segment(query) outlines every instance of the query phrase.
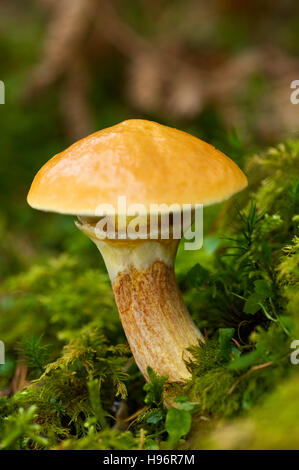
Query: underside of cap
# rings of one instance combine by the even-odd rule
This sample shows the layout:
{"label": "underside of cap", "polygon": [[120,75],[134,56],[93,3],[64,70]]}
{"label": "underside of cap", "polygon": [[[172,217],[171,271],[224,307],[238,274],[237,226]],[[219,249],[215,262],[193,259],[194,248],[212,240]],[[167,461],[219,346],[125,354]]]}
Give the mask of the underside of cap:
{"label": "underside of cap", "polygon": [[129,120],[97,132],[77,142],[48,161],[39,171],[35,177],[27,197],[29,205],[36,209],[67,214],[87,216],[97,216],[106,204],[107,213],[118,210],[120,196],[126,197],[126,207],[134,204],[142,204],[148,212],[152,204],[165,204],[169,206],[173,204],[200,204],[207,205],[225,200],[247,186],[247,178],[233,161],[209,144],[189,134],[154,122],[143,120]]}

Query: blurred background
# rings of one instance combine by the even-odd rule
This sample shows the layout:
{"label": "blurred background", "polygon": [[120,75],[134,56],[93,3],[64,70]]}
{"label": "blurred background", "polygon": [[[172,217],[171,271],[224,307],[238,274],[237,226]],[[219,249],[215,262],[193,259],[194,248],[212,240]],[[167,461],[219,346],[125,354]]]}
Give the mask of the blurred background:
{"label": "blurred background", "polygon": [[[5,104],[0,106],[0,339],[6,343],[6,362],[0,370],[0,439],[6,439],[6,448],[33,448],[32,441],[24,440],[31,428],[13,415],[17,406],[38,405],[35,418],[49,437],[48,447],[73,448],[139,448],[139,424],[134,421],[132,442],[114,444],[97,435],[90,441],[61,443],[62,437],[84,437],[92,422],[87,382],[91,376],[100,381],[102,406],[116,418],[118,429],[127,429],[128,424],[119,423],[131,413],[133,417],[144,408],[143,379],[125,346],[113,346],[126,341],[117,313],[108,277],[99,253],[89,239],[75,228],[73,218],[36,211],[27,206],[26,197],[34,175],[47,160],[77,140],[92,132],[130,118],[149,119],[187,131],[213,144],[232,158],[248,174],[249,189],[236,196],[240,210],[234,210],[234,200],[204,210],[204,246],[201,251],[178,252],[176,274],[187,305],[195,321],[210,340],[198,355],[198,370],[194,374],[192,387],[184,392],[200,403],[204,419],[194,420],[191,448],[299,448],[298,369],[288,363],[290,335],[299,336],[298,239],[299,173],[299,106],[291,103],[291,82],[299,79],[299,2],[267,0],[37,0],[0,0],[0,78],[5,84]],[[242,416],[253,409],[252,422],[226,428],[215,436],[216,444],[202,442],[202,427],[212,418]],[[44,373],[46,366],[50,371],[38,388],[29,384]],[[258,404],[279,387],[277,394],[261,410]],[[147,424],[148,432],[161,433],[161,420],[157,425]],[[223,347],[219,338],[228,328],[231,333]],[[35,445],[46,446],[37,435]],[[123,405],[127,412],[117,416]],[[235,360],[230,370],[227,363]]]}
{"label": "blurred background", "polygon": [[34,0],[0,0],[0,78],[6,85],[6,104],[0,107],[1,157],[0,193],[2,210],[0,215],[1,253],[0,277],[18,271],[30,263],[36,254],[66,247],[76,250],[76,244],[83,245],[89,253],[89,243],[74,235],[73,222],[70,218],[38,213],[26,206],[26,195],[34,175],[44,162],[76,140],[94,131],[129,118],[142,117],[180,128],[209,141],[226,152],[240,164],[243,156],[262,146],[279,142],[286,137],[294,137],[299,125],[298,107],[290,103],[290,82],[299,77],[299,5],[296,1],[244,0],[212,0],[208,2],[197,0]]}

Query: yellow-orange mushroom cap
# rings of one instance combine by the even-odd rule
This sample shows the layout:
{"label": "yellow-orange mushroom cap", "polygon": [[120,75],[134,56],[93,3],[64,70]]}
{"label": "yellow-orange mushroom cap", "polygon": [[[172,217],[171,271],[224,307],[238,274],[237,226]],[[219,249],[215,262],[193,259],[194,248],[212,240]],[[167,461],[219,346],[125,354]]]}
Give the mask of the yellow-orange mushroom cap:
{"label": "yellow-orange mushroom cap", "polygon": [[139,203],[144,205],[148,211],[151,204],[200,204],[207,205],[225,200],[247,186],[247,178],[233,161],[211,145],[185,132],[146,120],[132,119],[99,131],[75,143],[64,151],[56,155],[41,168],[35,177],[27,197],[28,204],[36,209],[74,215],[91,216],[97,215],[97,207],[102,204],[110,204],[116,209],[119,196],[125,196],[127,205]]}

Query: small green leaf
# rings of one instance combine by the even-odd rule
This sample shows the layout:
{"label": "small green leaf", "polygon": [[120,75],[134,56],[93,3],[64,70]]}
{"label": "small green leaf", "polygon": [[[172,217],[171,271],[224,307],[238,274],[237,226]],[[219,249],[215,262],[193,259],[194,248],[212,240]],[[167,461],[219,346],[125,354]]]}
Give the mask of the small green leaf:
{"label": "small green leaf", "polygon": [[169,440],[173,443],[179,441],[180,438],[185,435],[190,431],[191,425],[192,420],[191,415],[188,411],[175,408],[171,408],[168,412],[166,417],[165,428],[169,435]]}
{"label": "small green leaf", "polygon": [[158,445],[153,439],[147,439],[145,443],[145,447],[143,447],[147,450],[159,450],[159,446]]}
{"label": "small green leaf", "polygon": [[199,264],[197,264],[188,272],[187,277],[187,279],[191,286],[192,287],[200,288],[198,287],[200,287],[209,280],[210,276],[210,275],[209,271],[204,268]]}
{"label": "small green leaf", "polygon": [[243,311],[249,314],[254,314],[260,310],[261,306],[260,304],[264,302],[267,298],[271,298],[274,294],[271,288],[271,286],[267,281],[263,279],[258,280],[254,281],[254,292],[248,298],[244,306]]}
{"label": "small green leaf", "polygon": [[164,415],[163,416],[163,411],[160,409],[158,408],[151,411],[150,412],[148,417],[146,420],[147,423],[152,424],[156,424],[162,420]]}
{"label": "small green leaf", "polygon": [[230,358],[230,354],[232,350],[233,344],[231,341],[231,339],[235,333],[235,329],[233,328],[220,328],[219,331],[219,345],[224,358],[228,361]]}
{"label": "small green leaf", "polygon": [[257,280],[254,282],[255,288],[255,292],[265,299],[266,298],[270,298],[274,295],[270,285],[267,281],[262,279],[263,280]]}
{"label": "small green leaf", "polygon": [[260,304],[260,303],[264,301],[264,297],[259,294],[255,293],[254,293],[252,294],[251,294],[245,303],[243,310],[245,313],[250,314],[254,314],[259,311],[261,307]]}
{"label": "small green leaf", "polygon": [[176,405],[178,409],[183,410],[190,412],[192,412],[199,404],[199,402],[192,402],[188,401],[184,402],[178,402],[176,399]]}
{"label": "small green leaf", "polygon": [[294,323],[293,319],[285,315],[279,315],[278,317],[278,321],[280,325],[281,325],[289,332],[293,332],[294,328]]}
{"label": "small green leaf", "polygon": [[264,346],[259,343],[256,344],[256,348],[255,350],[242,355],[238,358],[230,363],[228,366],[229,370],[240,370],[245,369],[251,366],[256,364],[259,360],[264,359],[265,351]]}

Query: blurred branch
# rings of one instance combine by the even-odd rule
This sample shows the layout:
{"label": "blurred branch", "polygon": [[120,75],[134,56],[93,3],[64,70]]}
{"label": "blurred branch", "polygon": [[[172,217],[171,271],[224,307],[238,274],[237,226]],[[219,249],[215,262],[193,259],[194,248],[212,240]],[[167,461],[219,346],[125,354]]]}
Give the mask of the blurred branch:
{"label": "blurred branch", "polygon": [[[215,49],[199,47],[191,53],[182,34],[178,34],[175,41],[176,30],[168,26],[171,42],[163,34],[154,41],[150,41],[138,33],[120,16],[118,3],[114,0],[39,0],[48,7],[51,16],[46,34],[41,61],[33,71],[27,91],[27,99],[37,98],[59,80],[63,83],[59,91],[61,95],[61,110],[67,134],[70,140],[75,140],[92,131],[92,120],[88,96],[91,67],[103,65],[104,56],[113,51],[123,56],[127,60],[125,89],[127,98],[132,105],[142,112],[159,113],[176,118],[192,118],[197,115],[210,103],[217,103],[220,107],[224,120],[229,120],[242,127],[242,113],[236,103],[240,94],[245,93],[249,78],[257,74],[263,74],[271,84],[271,101],[268,94],[257,104],[262,113],[258,125],[262,133],[276,132],[285,126],[298,121],[294,107],[289,106],[289,83],[299,72],[298,60],[275,48],[267,46],[244,49],[236,55],[219,55]],[[235,2],[217,2],[208,8],[201,5],[194,8],[196,3],[192,0],[183,5],[188,19],[197,14],[198,27],[211,20],[210,15],[212,11],[235,8]],[[160,22],[165,25],[169,6],[162,5],[163,1],[153,5],[160,13]],[[271,131],[264,116],[269,113],[277,119]],[[154,12],[145,6],[145,13],[152,17]]]}

